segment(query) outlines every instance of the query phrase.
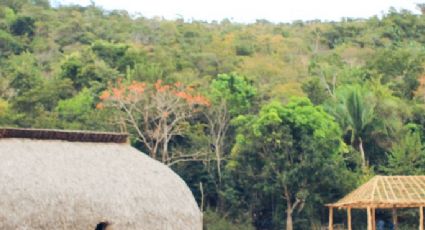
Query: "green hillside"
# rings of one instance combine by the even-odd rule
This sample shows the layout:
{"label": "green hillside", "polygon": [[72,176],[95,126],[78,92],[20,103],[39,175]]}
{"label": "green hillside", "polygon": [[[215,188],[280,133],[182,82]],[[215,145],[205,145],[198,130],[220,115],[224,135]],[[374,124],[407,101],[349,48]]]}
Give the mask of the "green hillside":
{"label": "green hillside", "polygon": [[[205,228],[209,230],[234,229],[256,229],[260,230],[289,229],[286,222],[291,219],[295,229],[313,229],[327,223],[327,210],[323,204],[335,201],[374,175],[417,175],[425,172],[425,16],[391,9],[381,17],[362,19],[343,19],[338,22],[304,21],[276,24],[261,19],[252,24],[241,24],[226,20],[216,22],[152,19],[131,15],[124,11],[106,11],[94,6],[72,6],[52,7],[47,0],[0,0],[0,126],[115,131],[130,132],[133,146],[171,167],[188,183],[204,213]],[[354,212],[354,229],[364,229],[365,214]],[[415,213],[405,212],[399,222],[405,225],[416,224]],[[345,213],[336,213],[336,222],[344,221]]]}

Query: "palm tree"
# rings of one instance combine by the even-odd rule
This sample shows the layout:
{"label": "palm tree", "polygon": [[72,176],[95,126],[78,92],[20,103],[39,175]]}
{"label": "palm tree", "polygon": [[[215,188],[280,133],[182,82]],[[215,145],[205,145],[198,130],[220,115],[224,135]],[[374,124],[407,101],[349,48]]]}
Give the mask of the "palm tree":
{"label": "palm tree", "polygon": [[345,132],[350,134],[350,144],[360,152],[363,167],[366,167],[366,156],[363,145],[363,141],[368,135],[374,121],[376,103],[372,93],[364,87],[357,85],[349,85],[341,88],[337,90],[334,103],[328,106],[329,112],[334,115],[337,121],[338,121]]}

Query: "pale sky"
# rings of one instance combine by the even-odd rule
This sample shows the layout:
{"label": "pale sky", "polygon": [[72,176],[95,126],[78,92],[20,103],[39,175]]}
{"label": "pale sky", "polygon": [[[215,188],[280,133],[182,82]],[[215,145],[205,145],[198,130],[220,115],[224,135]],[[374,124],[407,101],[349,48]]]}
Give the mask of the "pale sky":
{"label": "pale sky", "polygon": [[[185,19],[208,20],[206,21],[219,20],[227,18],[233,21],[246,23],[253,22],[257,19],[265,19],[274,22],[290,22],[296,20],[311,20],[315,19],[328,20],[339,20],[344,17],[360,18],[364,18],[376,15],[380,16],[391,7],[398,9],[407,9],[419,14],[416,3],[424,3],[425,0],[94,0],[95,4],[107,10],[120,9],[124,9],[132,13],[139,13],[145,17],[151,17],[158,16],[170,19],[182,17]],[[86,5],[90,4],[90,0],[52,0],[53,5],[62,4],[73,4]]]}

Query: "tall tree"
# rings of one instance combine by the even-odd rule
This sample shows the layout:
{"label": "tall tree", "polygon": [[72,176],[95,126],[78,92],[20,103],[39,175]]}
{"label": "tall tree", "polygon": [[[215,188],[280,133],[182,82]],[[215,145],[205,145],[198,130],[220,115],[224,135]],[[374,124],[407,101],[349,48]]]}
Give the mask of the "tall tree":
{"label": "tall tree", "polygon": [[326,108],[336,119],[345,133],[345,137],[346,142],[355,148],[360,153],[363,167],[366,167],[368,161],[372,161],[375,163],[384,163],[385,156],[384,151],[388,151],[393,143],[397,138],[409,113],[409,107],[399,98],[394,96],[392,91],[385,85],[381,85],[379,78],[365,82],[362,86],[358,85],[345,85],[337,89],[336,97],[327,101]]}
{"label": "tall tree", "polygon": [[118,116],[118,121],[127,129],[134,131],[138,141],[140,141],[148,151],[150,156],[161,161],[166,164],[171,164],[175,161],[179,161],[191,156],[179,156],[170,154],[169,149],[169,144],[172,139],[177,136],[182,135],[187,128],[187,122],[195,113],[200,112],[200,107],[209,105],[208,99],[196,93],[191,87],[187,87],[178,82],[174,84],[164,84],[160,79],[154,84],[150,84],[142,82],[130,81],[125,82],[119,81],[101,94],[100,98],[102,102],[98,104],[98,108],[110,107],[114,109]]}
{"label": "tall tree", "polygon": [[290,101],[286,106],[277,102],[273,102],[263,107],[258,115],[250,117],[244,116],[239,117],[237,121],[239,128],[237,136],[237,142],[233,149],[232,160],[227,167],[234,168],[234,172],[239,177],[254,176],[252,181],[254,188],[260,189],[263,193],[272,192],[279,195],[279,199],[286,200],[286,230],[293,230],[293,215],[295,211],[301,211],[310,198],[321,192],[317,189],[320,185],[338,183],[337,175],[344,166],[341,153],[343,144],[340,136],[341,132],[337,123],[321,107],[315,106],[306,98],[297,98]]}
{"label": "tall tree", "polygon": [[244,77],[233,73],[229,74],[219,74],[216,79],[213,80],[210,86],[210,90],[208,95],[211,103],[211,105],[206,111],[205,115],[208,122],[209,134],[211,145],[215,154],[217,165],[217,170],[219,181],[221,181],[221,164],[226,149],[230,143],[228,133],[231,120],[237,116],[248,112],[254,102],[254,98],[256,94],[256,90],[250,81]]}
{"label": "tall tree", "polygon": [[416,127],[412,129],[406,127],[404,134],[399,140],[399,141],[392,146],[391,150],[388,155],[388,164],[382,167],[383,171],[389,174],[394,175],[422,175],[425,171],[425,149],[423,145],[421,140],[421,136],[420,132],[416,130]]}
{"label": "tall tree", "polygon": [[372,125],[374,119],[376,103],[372,94],[366,89],[358,85],[352,85],[350,86],[346,86],[339,88],[336,97],[333,101],[327,108],[340,124],[344,131],[350,135],[350,144],[354,146],[360,153],[363,167],[366,167],[367,161],[363,143],[364,139]]}

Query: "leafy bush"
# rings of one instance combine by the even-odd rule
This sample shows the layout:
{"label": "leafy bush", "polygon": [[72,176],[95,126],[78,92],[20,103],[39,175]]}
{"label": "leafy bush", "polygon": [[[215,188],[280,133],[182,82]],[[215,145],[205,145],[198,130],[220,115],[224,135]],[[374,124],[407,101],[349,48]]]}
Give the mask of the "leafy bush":
{"label": "leafy bush", "polygon": [[244,222],[240,222],[236,223],[229,220],[219,214],[219,213],[209,210],[205,212],[204,213],[203,219],[204,223],[204,230],[254,230],[254,228],[250,223],[250,221],[245,220]]}
{"label": "leafy bush", "polygon": [[17,54],[21,53],[24,49],[23,45],[21,44],[19,40],[14,37],[10,34],[5,31],[1,30],[0,31],[0,56],[6,57],[12,54]]}
{"label": "leafy bush", "polygon": [[252,45],[245,43],[240,43],[242,44],[237,44],[235,48],[236,50],[236,54],[239,56],[249,56],[253,54],[254,52],[254,47]]}
{"label": "leafy bush", "polygon": [[13,35],[21,36],[25,35],[31,37],[34,35],[36,27],[35,26],[35,21],[33,18],[25,16],[21,17],[19,17],[11,24],[10,29]]}

